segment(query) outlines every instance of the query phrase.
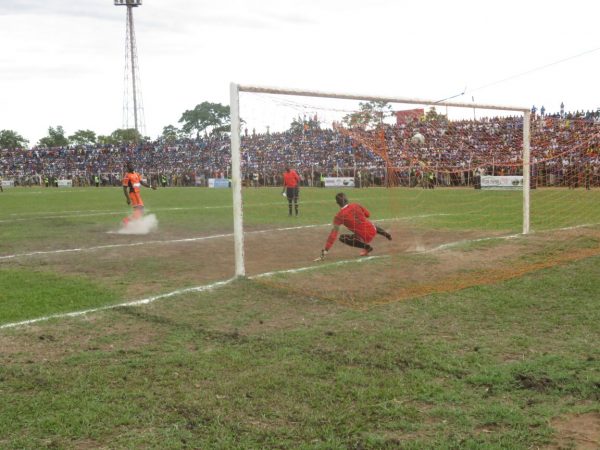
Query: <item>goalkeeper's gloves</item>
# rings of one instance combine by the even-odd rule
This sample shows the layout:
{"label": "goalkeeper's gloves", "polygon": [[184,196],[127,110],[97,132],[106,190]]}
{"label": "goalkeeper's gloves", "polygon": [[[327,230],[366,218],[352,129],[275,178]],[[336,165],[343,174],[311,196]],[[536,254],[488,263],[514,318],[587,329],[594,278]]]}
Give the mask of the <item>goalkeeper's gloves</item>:
{"label": "goalkeeper's gloves", "polygon": [[317,261],[323,261],[325,258],[328,252],[327,250],[323,249],[322,248],[320,256],[316,259],[314,260]]}

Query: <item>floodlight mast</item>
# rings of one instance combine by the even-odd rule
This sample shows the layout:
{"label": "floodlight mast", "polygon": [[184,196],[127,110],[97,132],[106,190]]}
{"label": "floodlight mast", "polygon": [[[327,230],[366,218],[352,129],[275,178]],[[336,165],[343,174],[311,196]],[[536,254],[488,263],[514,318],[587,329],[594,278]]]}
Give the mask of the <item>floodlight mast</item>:
{"label": "floodlight mast", "polygon": [[[136,131],[140,134],[138,115],[138,105],[136,79],[137,53],[132,9],[142,5],[142,0],[114,0],[114,6],[127,6],[127,19],[126,42],[128,48],[126,51],[126,67],[127,65],[128,54],[131,62],[131,72],[132,86],[133,104],[134,126]],[[125,105],[128,104],[128,99],[124,98]],[[126,117],[128,117],[128,111],[126,111]],[[128,110],[127,105],[124,109]]]}

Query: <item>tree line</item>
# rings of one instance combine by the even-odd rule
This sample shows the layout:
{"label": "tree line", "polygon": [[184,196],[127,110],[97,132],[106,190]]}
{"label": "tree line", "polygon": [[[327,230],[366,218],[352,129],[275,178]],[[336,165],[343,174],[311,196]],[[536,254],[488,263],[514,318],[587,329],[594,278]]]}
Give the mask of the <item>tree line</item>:
{"label": "tree line", "polygon": [[[179,120],[180,128],[170,125],[164,127],[160,138],[166,142],[173,142],[194,136],[198,139],[202,133],[209,135],[226,133],[230,131],[230,107],[221,104],[204,101],[190,110],[183,112]],[[46,136],[38,141],[37,146],[50,148],[74,145],[119,145],[151,141],[149,137],[142,136],[137,130],[132,128],[115,130],[110,135],[98,135],[92,130],[78,130],[68,137],[61,125],[54,127],[50,126]],[[367,129],[374,128],[381,125],[386,118],[392,117],[394,113],[388,103],[380,101],[360,102],[358,110],[348,114],[342,118],[342,123],[350,128],[359,127]],[[15,130],[0,130],[0,148],[5,149],[27,148],[29,142]],[[293,119],[288,131],[292,133],[301,133],[311,130],[320,129],[321,123],[316,115],[313,117],[299,116]],[[431,119],[439,116],[433,107],[426,115],[425,119]]]}
{"label": "tree line", "polygon": [[[211,103],[205,101],[193,108],[184,112],[178,122],[182,124],[180,128],[170,125],[164,127],[161,138],[169,142],[195,135],[197,139],[203,132],[211,133],[221,133],[230,131],[230,107],[217,103]],[[55,127],[50,126],[46,135],[38,141],[37,146],[51,148],[72,145],[115,145],[137,143],[152,140],[148,137],[143,136],[134,128],[118,129],[107,135],[97,135],[93,130],[78,130],[68,137],[62,125],[60,125]],[[15,130],[2,129],[0,133],[0,148],[13,150],[19,148],[26,148],[30,142]]]}

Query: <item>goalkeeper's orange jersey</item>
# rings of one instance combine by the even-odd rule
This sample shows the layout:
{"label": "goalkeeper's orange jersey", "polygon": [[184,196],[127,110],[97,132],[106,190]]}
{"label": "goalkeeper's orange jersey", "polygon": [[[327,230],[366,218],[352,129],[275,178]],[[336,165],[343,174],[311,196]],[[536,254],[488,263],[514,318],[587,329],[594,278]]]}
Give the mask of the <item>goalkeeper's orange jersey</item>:
{"label": "goalkeeper's orange jersey", "polygon": [[343,225],[351,231],[365,243],[369,243],[374,238],[377,233],[376,228],[373,223],[368,220],[370,213],[366,208],[356,203],[350,203],[343,206],[334,218],[334,225]]}

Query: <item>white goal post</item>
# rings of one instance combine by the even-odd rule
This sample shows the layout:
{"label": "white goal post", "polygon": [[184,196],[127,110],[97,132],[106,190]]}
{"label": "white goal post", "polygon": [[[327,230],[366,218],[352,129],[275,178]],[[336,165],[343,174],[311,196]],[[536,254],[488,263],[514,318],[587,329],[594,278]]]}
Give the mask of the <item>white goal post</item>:
{"label": "white goal post", "polygon": [[526,107],[444,101],[436,101],[424,99],[351,94],[272,87],[243,85],[231,82],[230,87],[231,141],[231,170],[233,205],[234,240],[235,254],[235,276],[240,277],[245,276],[243,222],[242,183],[241,162],[241,130],[239,92],[310,97],[394,103],[413,104],[429,106],[439,106],[469,108],[477,108],[489,110],[510,111],[523,114],[523,151],[522,155],[523,167],[523,203],[522,234],[528,234],[530,230],[530,129],[531,111]]}

